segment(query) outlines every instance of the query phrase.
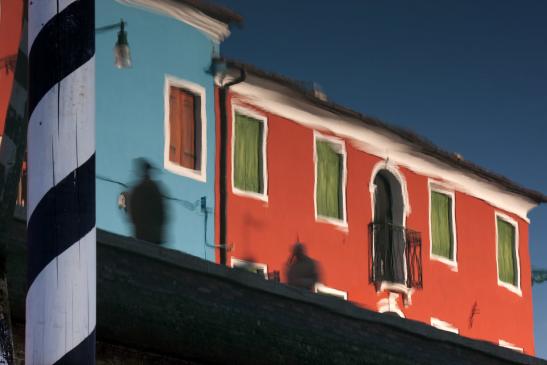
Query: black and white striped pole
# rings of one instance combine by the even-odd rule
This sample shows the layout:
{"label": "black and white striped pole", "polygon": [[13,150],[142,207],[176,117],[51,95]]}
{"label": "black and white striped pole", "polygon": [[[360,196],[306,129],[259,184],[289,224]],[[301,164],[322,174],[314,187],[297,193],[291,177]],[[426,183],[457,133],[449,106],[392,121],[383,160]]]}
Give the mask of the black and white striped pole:
{"label": "black and white striped pole", "polygon": [[28,161],[28,205],[27,209],[28,257],[28,276],[29,284],[26,302],[26,341],[25,356],[26,364],[95,364],[96,288],[95,176],[95,69],[94,0],[28,0],[29,92]]}

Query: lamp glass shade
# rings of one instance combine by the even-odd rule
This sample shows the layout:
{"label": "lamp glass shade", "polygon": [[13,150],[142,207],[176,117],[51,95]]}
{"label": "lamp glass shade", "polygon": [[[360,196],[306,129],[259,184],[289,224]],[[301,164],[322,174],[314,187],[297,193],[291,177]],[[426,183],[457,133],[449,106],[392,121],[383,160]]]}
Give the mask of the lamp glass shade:
{"label": "lamp glass shade", "polygon": [[118,40],[114,48],[115,64],[116,68],[131,68],[132,64],[130,49],[127,40],[127,33],[122,29],[118,34]]}

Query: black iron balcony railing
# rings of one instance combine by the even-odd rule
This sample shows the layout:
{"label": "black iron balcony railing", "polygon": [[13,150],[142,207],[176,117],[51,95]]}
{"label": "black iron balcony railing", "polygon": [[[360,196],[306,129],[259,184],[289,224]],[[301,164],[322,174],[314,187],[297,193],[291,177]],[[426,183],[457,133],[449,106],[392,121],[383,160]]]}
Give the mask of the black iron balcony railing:
{"label": "black iron balcony railing", "polygon": [[421,250],[422,246],[421,233],[407,228],[386,223],[373,223],[369,223],[369,281],[375,284],[378,289],[383,282],[387,282],[397,284],[402,284],[409,288],[422,288],[423,284],[422,279],[422,267]]}

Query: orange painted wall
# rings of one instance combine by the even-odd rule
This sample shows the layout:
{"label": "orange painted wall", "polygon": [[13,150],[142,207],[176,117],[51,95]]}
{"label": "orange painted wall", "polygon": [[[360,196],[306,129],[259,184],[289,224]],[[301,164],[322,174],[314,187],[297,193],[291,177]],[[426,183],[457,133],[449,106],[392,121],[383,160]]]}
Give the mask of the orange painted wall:
{"label": "orange painted wall", "polygon": [[[21,28],[23,5],[23,0],[0,0],[0,59],[17,54],[18,50],[21,33]],[[11,93],[14,74],[12,70],[8,72],[5,67],[0,67],[0,137],[3,134],[5,119]],[[0,66],[4,63],[0,62]]]}
{"label": "orange painted wall", "polygon": [[[358,150],[346,140],[347,160],[347,185],[346,196],[348,227],[347,233],[332,224],[316,222],[314,215],[314,191],[313,130],[281,117],[254,108],[260,114],[268,117],[267,152],[268,202],[232,194],[230,155],[228,157],[227,238],[233,249],[228,254],[228,264],[231,256],[267,264],[269,272],[276,270],[281,271],[281,280],[285,282],[284,269],[292,246],[298,236],[306,245],[309,255],[321,264],[322,281],[325,285],[348,292],[348,300],[372,310],[378,310],[378,300],[387,297],[387,293],[378,293],[368,281],[368,239],[367,226],[373,217],[369,187],[373,166],[381,159]],[[422,233],[423,290],[414,291],[411,305],[405,308],[400,297],[397,302],[406,317],[428,323],[433,316],[457,327],[461,335],[497,343],[502,339],[523,348],[526,353],[534,354],[530,264],[528,249],[528,224],[518,217],[505,213],[517,221],[519,226],[519,249],[522,297],[497,285],[495,229],[495,215],[496,209],[484,201],[459,192],[455,195],[458,273],[445,264],[430,260],[428,178],[400,166],[400,171],[406,179],[411,211],[407,218],[407,227]],[[231,146],[232,112],[228,109],[228,146]],[[471,313],[475,303],[478,310],[470,326]],[[217,238],[218,234],[218,184],[217,180]],[[232,94],[228,99],[231,105]],[[220,122],[217,118],[217,131]]]}

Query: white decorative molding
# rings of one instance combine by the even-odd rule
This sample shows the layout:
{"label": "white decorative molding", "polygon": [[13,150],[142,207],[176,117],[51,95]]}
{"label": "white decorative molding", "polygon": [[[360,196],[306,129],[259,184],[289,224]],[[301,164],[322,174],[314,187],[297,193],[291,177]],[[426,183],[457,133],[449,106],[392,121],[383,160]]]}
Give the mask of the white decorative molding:
{"label": "white decorative molding", "polygon": [[[442,262],[450,267],[453,272],[458,272],[457,253],[457,239],[456,216],[455,204],[456,206],[455,192],[439,182],[432,179],[428,179],[428,193],[429,200],[428,204],[429,214],[429,238],[430,248],[429,252],[431,260]],[[451,221],[452,227],[453,253],[453,260],[434,254],[432,250],[433,242],[431,224],[431,201],[432,191],[446,195],[450,197],[451,201],[452,220]]]}
{"label": "white decorative molding", "polygon": [[[322,222],[332,224],[336,226],[345,232],[349,231],[347,219],[346,196],[347,174],[347,154],[344,141],[342,139],[322,134],[314,130],[313,156],[314,170],[314,181],[313,194],[314,204],[315,220],[318,222]],[[343,216],[342,219],[338,219],[319,215],[317,211],[317,177],[318,173],[317,168],[317,149],[316,145],[318,140],[321,141],[325,141],[329,142],[336,152],[342,155],[343,163],[341,187],[342,189],[342,212]]]}
{"label": "white decorative molding", "polygon": [[[169,171],[179,175],[194,179],[202,182],[206,182],[207,158],[207,126],[206,101],[206,95],[205,88],[198,84],[169,75],[165,75],[164,92],[164,168]],[[188,168],[170,161],[169,157],[170,137],[170,86],[177,87],[188,91],[200,98],[201,143],[200,150],[200,169],[196,170]]]}
{"label": "white decorative molding", "polygon": [[406,228],[406,219],[411,213],[411,208],[407,186],[405,177],[394,163],[388,159],[377,162],[374,166],[371,173],[371,177],[369,183],[369,190],[371,197],[372,221],[374,221],[375,215],[375,199],[376,185],[374,184],[374,180],[377,174],[382,170],[386,170],[392,174],[398,181],[401,187],[401,192],[403,200],[404,209],[403,214],[403,219],[402,226]]}
{"label": "white decorative molding", "polygon": [[[379,288],[378,292],[386,291],[392,293],[397,293],[403,295],[403,303],[405,307],[412,305],[412,294],[414,293],[414,289],[408,287],[404,284],[400,283],[395,283],[387,281],[382,281]],[[405,265],[405,281],[407,276],[406,267],[406,262]]]}
{"label": "white decorative molding", "polygon": [[[522,291],[520,285],[520,271],[519,238],[519,230],[518,223],[512,218],[507,215],[497,211],[495,213],[495,239],[496,243],[495,248],[496,248],[495,255],[496,259],[497,275],[497,282],[499,286],[503,287],[516,294],[522,297]],[[516,265],[517,285],[513,285],[509,283],[504,282],[499,279],[499,273],[498,250],[498,218],[510,224],[514,227],[515,231],[515,251]]]}
{"label": "white decorative molding", "polygon": [[[236,104],[232,103],[231,107],[232,111],[231,136],[231,180],[232,192],[236,195],[253,198],[267,202],[268,202],[268,177],[267,154],[268,121],[267,117],[252,110]],[[262,133],[262,172],[263,192],[260,193],[242,190],[235,186],[234,171],[235,132],[235,126],[236,114],[239,114],[247,116],[257,120],[263,124]]]}
{"label": "white decorative molding", "polygon": [[[248,75],[245,81],[231,87],[234,97],[269,112],[290,120],[314,130],[327,131],[347,140],[357,149],[385,160],[389,159],[396,165],[403,166],[418,174],[447,182],[456,190],[477,198],[484,200],[494,206],[513,213],[528,222],[527,213],[538,204],[521,195],[507,191],[498,185],[481,178],[475,174],[452,166],[436,158],[426,155],[414,144],[383,128],[366,125],[359,119],[334,113],[319,107],[304,99],[300,94],[281,84],[252,75]],[[236,70],[229,70],[227,77],[217,77],[217,84],[239,76]]]}
{"label": "white decorative molding", "polygon": [[168,16],[190,25],[202,32],[218,44],[230,35],[230,31],[228,25],[207,15],[190,5],[170,0],[116,0],[118,3],[143,9],[156,13]]}
{"label": "white decorative molding", "polygon": [[511,343],[501,339],[499,339],[499,346],[501,346],[515,351],[523,353],[524,352],[522,347],[519,347]]}
{"label": "white decorative molding", "polygon": [[339,290],[334,288],[328,287],[321,283],[316,283],[314,287],[315,294],[316,293],[317,293],[325,295],[337,297],[342,299],[347,300],[347,292]]}
{"label": "white decorative molding", "polygon": [[451,332],[456,334],[460,334],[458,328],[447,322],[446,322],[434,317],[430,317],[430,322],[432,326],[445,331]]}
{"label": "white decorative molding", "polygon": [[231,259],[231,267],[234,268],[238,268],[246,270],[251,271],[251,269],[262,270],[265,279],[268,279],[268,268],[266,264],[262,263],[258,263],[250,261],[240,259],[233,257]]}
{"label": "white decorative molding", "polygon": [[399,296],[399,294],[391,292],[390,292],[387,298],[384,298],[380,300],[377,304],[379,313],[393,312],[400,316],[400,317],[405,318],[404,314],[400,308],[397,303],[397,300]]}

